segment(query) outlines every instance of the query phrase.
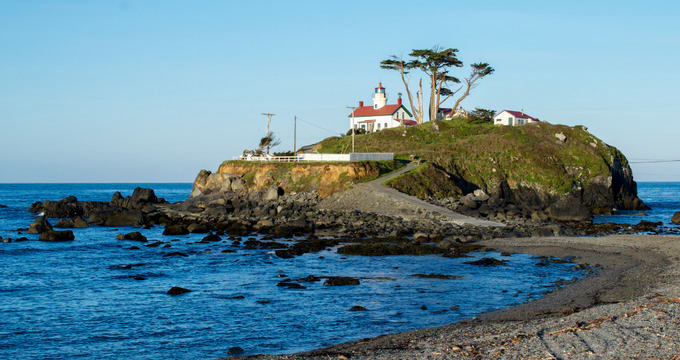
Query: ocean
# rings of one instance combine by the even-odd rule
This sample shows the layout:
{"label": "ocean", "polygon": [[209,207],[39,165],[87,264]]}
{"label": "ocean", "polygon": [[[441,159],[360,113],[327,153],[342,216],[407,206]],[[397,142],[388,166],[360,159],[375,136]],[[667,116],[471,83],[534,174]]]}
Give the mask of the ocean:
{"label": "ocean", "polygon": [[[534,256],[476,252],[467,258],[454,259],[437,256],[387,256],[379,257],[341,256],[332,249],[288,259],[278,258],[270,250],[248,249],[226,236],[218,243],[198,243],[204,235],[164,236],[161,227],[146,229],[95,227],[74,230],[76,240],[62,243],[39,242],[36,236],[23,232],[37,216],[26,210],[34,201],[55,200],[72,195],[83,201],[109,201],[116,190],[129,197],[136,186],[153,188],[158,196],[172,202],[184,200],[191,191],[191,184],[0,184],[0,217],[0,238],[12,238],[11,242],[0,245],[0,359],[159,359],[209,359],[227,356],[230,348],[239,347],[247,354],[278,354],[309,350],[341,342],[379,335],[447,324],[484,312],[506,307],[540,297],[559,283],[585,276],[568,263],[544,262]],[[654,208],[644,220],[666,222],[679,205],[680,183],[641,183],[639,192],[644,201]],[[295,289],[277,286],[281,280],[303,278],[309,276],[351,276],[361,279],[357,286],[325,286],[320,282],[301,283],[307,288]],[[140,230],[150,241],[144,244],[116,239],[116,235]],[[489,257],[507,261],[507,266],[477,266],[463,263]],[[180,296],[166,295],[174,285],[193,290]],[[614,217],[619,221],[639,222],[640,217],[632,213]],[[420,277],[415,274],[441,274],[449,278]],[[186,257],[164,257],[170,252],[184,252]],[[355,306],[362,306],[367,311],[350,311]],[[144,246],[156,241],[163,242],[160,246]],[[608,221],[610,217],[601,217],[596,221]],[[13,241],[25,236],[28,241]]]}

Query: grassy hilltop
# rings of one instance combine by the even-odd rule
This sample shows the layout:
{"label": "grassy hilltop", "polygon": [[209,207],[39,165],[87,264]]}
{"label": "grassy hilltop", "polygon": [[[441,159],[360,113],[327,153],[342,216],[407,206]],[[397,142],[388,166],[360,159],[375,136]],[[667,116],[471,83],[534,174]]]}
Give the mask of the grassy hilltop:
{"label": "grassy hilltop", "polygon": [[[392,186],[404,192],[424,198],[429,196],[440,197],[459,196],[478,188],[489,192],[503,182],[511,189],[522,187],[553,195],[561,195],[582,189],[592,183],[612,185],[612,177],[622,176],[627,177],[630,170],[626,157],[617,149],[606,144],[591,134],[582,126],[572,127],[541,122],[519,126],[496,126],[490,123],[474,122],[459,120],[429,122],[422,125],[405,128],[395,128],[355,136],[355,148],[357,152],[394,152],[396,159],[417,159],[424,160],[417,170],[393,181]],[[351,150],[351,136],[326,138],[314,148],[321,153],[342,153]]]}

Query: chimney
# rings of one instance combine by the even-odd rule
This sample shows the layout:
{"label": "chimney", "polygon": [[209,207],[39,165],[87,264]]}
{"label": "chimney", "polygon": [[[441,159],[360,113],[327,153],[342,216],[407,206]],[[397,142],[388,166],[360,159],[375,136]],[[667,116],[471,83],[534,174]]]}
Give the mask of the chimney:
{"label": "chimney", "polygon": [[363,101],[359,101],[359,108],[365,107],[364,106],[364,102]]}
{"label": "chimney", "polygon": [[398,98],[397,105],[402,105],[402,100],[401,95],[403,94],[399,93],[398,94]]}

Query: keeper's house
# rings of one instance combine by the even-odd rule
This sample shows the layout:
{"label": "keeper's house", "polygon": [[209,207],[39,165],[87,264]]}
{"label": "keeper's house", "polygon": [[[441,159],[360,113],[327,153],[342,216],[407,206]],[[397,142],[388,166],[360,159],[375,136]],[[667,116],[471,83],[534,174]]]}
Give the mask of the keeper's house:
{"label": "keeper's house", "polygon": [[494,117],[494,125],[504,125],[511,126],[522,125],[541,121],[537,118],[532,117],[526,114],[522,111],[503,110],[498,114]]}
{"label": "keeper's house", "polygon": [[373,100],[373,106],[365,106],[363,101],[359,101],[359,107],[354,110],[349,116],[350,120],[350,130],[353,125],[355,129],[363,129],[368,132],[375,132],[383,129],[401,126],[411,126],[416,125],[416,121],[411,120],[412,114],[402,105],[401,93],[396,104],[387,104],[387,99],[384,87],[379,82],[379,86],[375,88]]}

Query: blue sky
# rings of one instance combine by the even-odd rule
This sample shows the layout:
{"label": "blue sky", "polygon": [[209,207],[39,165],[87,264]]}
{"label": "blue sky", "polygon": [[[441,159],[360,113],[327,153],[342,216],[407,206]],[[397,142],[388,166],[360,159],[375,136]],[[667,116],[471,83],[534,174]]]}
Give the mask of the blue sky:
{"label": "blue sky", "polygon": [[675,1],[447,1],[334,2],[320,1],[198,1],[0,0],[0,162],[0,182],[191,182],[200,169],[216,170],[220,163],[256,146],[266,129],[265,112],[275,113],[270,127],[282,140],[279,151],[293,148],[293,117],[298,116],[298,147],[348,130],[348,106],[369,101],[378,82],[387,88],[390,104],[404,88],[397,73],[380,69],[379,62],[393,54],[405,56],[412,50],[438,46],[458,48],[465,65],[484,60],[497,70],[481,83],[462,104],[467,109],[519,110],[552,123],[587,126],[590,132],[627,154],[637,181],[680,181],[680,163],[640,163],[636,161],[680,159],[679,122],[675,119],[679,94],[680,73],[675,67],[680,57],[680,4]]}

